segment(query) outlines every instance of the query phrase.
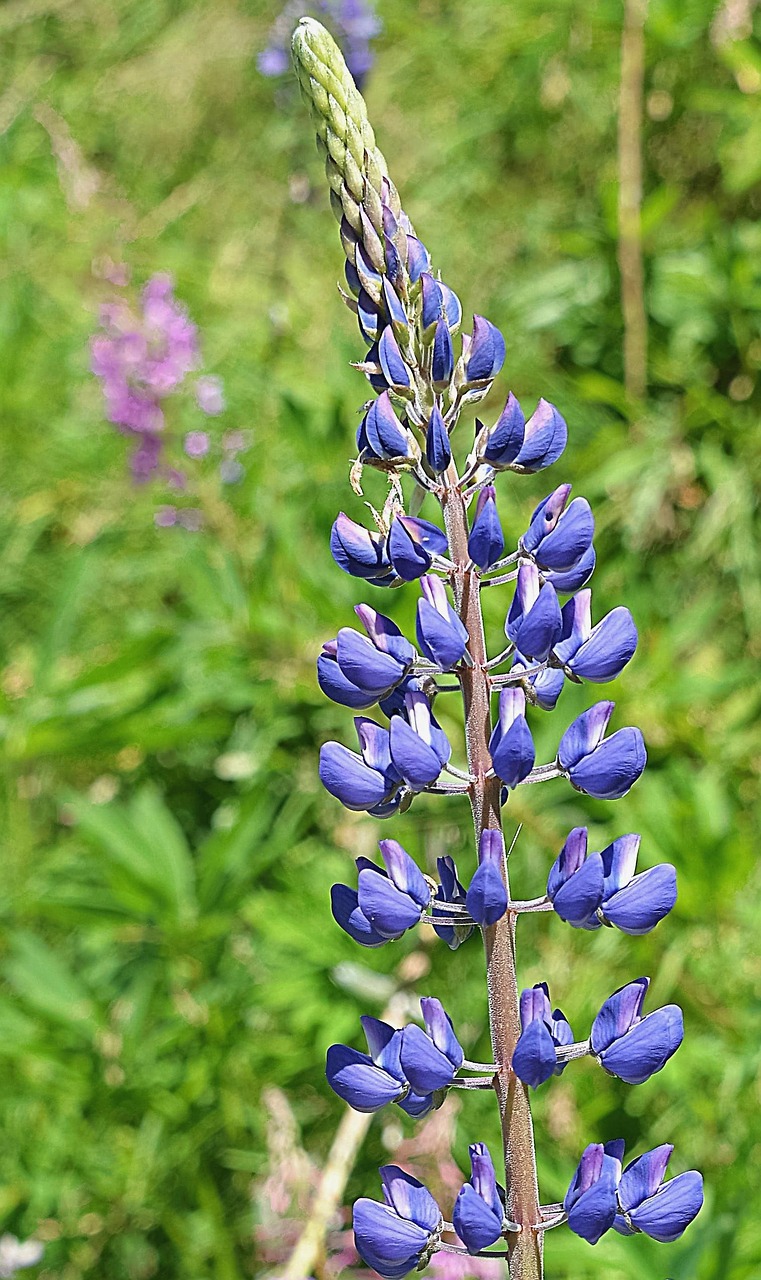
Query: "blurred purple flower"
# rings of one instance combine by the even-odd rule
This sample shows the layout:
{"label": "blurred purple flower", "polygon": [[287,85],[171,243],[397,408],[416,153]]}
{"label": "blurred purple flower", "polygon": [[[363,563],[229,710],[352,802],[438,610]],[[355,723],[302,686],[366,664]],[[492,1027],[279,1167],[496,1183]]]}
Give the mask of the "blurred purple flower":
{"label": "blurred purple flower", "polygon": [[270,29],[267,46],[257,55],[257,67],[262,75],[274,78],[286,75],[291,68],[290,39],[293,28],[303,15],[317,16],[331,31],[340,46],[349,69],[359,89],[371,67],[373,60],[370,42],[383,29],[372,0],[310,0],[289,0]]}

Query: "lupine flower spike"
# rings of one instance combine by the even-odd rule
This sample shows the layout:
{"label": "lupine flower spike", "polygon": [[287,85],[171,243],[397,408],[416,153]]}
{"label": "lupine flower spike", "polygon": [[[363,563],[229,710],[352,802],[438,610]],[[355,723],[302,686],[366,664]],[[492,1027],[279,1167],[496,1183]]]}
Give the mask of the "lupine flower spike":
{"label": "lupine flower spike", "polygon": [[[447,850],[433,867],[415,860],[394,838],[380,841],[381,864],[359,856],[356,882],[332,886],[332,915],[346,935],[365,948],[393,945],[418,926],[429,926],[454,953],[478,928],[485,943],[489,1016],[494,1062],[470,1062],[447,1012],[433,995],[421,999],[422,1023],[397,1028],[368,1015],[361,1019],[367,1048],[331,1045],[325,1066],[329,1085],[338,1096],[364,1113],[395,1104],[414,1119],[443,1104],[450,1089],[497,1089],[503,1111],[505,1189],[482,1142],[470,1144],[471,1172],[451,1207],[451,1223],[419,1180],[394,1165],[381,1170],[384,1203],[363,1197],[354,1206],[355,1241],[362,1261],[390,1280],[424,1268],[435,1253],[505,1257],[510,1276],[543,1280],[543,1232],[562,1223],[593,1245],[609,1230],[676,1240],[702,1204],[702,1180],[694,1170],[663,1182],[671,1147],[658,1148],[623,1168],[624,1142],[589,1143],[561,1205],[541,1206],[537,1190],[529,1091],[549,1084],[575,1059],[593,1059],[579,1066],[636,1086],[667,1067],[683,1036],[682,1011],[674,1004],[643,1013],[649,978],[635,978],[604,999],[586,1038],[575,1042],[569,1019],[551,1003],[546,981],[518,992],[515,956],[517,918],[543,912],[591,935],[606,925],[634,937],[649,931],[674,908],[675,868],[665,863],[636,872],[639,836],[621,835],[600,852],[589,851],[586,827],[573,828],[551,867],[543,897],[513,901],[501,814],[537,783],[564,778],[568,794],[615,801],[637,783],[646,765],[645,742],[636,726],[608,732],[614,702],[594,702],[567,726],[550,763],[536,765],[535,719],[556,706],[566,684],[604,683],[620,677],[637,650],[637,626],[624,604],[595,621],[589,580],[595,567],[594,520],[589,502],[560,477],[524,526],[507,521],[500,473],[534,474],[559,462],[569,433],[560,410],[542,398],[527,412],[504,385],[501,412],[476,426],[472,447],[464,458],[457,432],[463,409],[486,400],[502,373],[508,349],[493,320],[478,314],[463,335],[463,307],[409,220],[344,59],[322,26],[305,17],[292,37],[296,72],[315,125],[344,257],[344,301],[356,320],[361,347],[355,366],[371,390],[356,433],[352,485],[367,465],[389,486],[385,506],[360,523],[358,511],[337,514],[329,544],[334,560],[358,585],[390,589],[412,584],[416,602],[414,644],[392,617],[363,602],[356,609],[362,630],[345,626],[323,644],[317,663],[319,685],[336,704],[354,709],[358,751],[336,740],[323,744],[319,775],[327,791],[349,809],[386,819],[436,795],[460,818],[467,798],[476,829],[475,856],[463,874]],[[480,593],[513,583],[502,607],[507,646],[488,656]],[[446,712],[452,692],[462,694],[465,749],[452,734],[459,720]]]}

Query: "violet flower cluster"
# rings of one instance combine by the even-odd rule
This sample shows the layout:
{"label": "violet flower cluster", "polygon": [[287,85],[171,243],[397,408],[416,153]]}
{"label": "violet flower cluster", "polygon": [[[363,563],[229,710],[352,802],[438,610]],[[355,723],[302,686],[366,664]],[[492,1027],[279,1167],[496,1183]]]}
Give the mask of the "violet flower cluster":
{"label": "violet flower cluster", "polygon": [[[208,420],[220,416],[226,407],[220,378],[199,373],[201,358],[198,331],[183,305],[175,298],[172,278],[166,274],[154,274],[143,288],[138,310],[124,297],[105,303],[100,310],[101,330],[91,339],[91,369],[101,383],[108,421],[131,442],[130,472],[136,485],[156,479],[179,495],[189,490],[191,478],[186,468],[216,456],[221,481],[228,484],[241,478],[244,471],[238,457],[249,446],[244,432],[230,431],[217,440],[208,429]],[[201,513],[195,508],[171,503],[158,508],[155,519],[158,528],[178,524],[192,530],[201,527]],[[193,400],[193,412],[202,414],[202,425],[179,434],[173,428],[170,405],[183,395]]]}
{"label": "violet flower cluster", "polygon": [[[415,1118],[442,1104],[449,1089],[497,1089],[510,1179],[503,1190],[483,1142],[471,1145],[471,1175],[456,1197],[450,1223],[422,1183],[393,1165],[381,1170],[383,1203],[361,1198],[353,1208],[357,1248],[364,1261],[389,1280],[423,1267],[438,1249],[479,1254],[501,1240],[514,1275],[542,1275],[541,1234],[563,1222],[593,1245],[609,1229],[667,1240],[679,1238],[702,1204],[702,1179],[694,1170],[663,1182],[672,1147],[659,1147],[622,1168],[623,1142],[588,1145],[562,1205],[541,1206],[537,1195],[528,1093],[583,1057],[629,1086],[642,1083],[664,1068],[683,1040],[683,1013],[673,1003],[644,1012],[650,979],[640,976],[603,998],[586,1038],[577,1041],[565,1013],[553,1007],[544,981],[518,993],[511,941],[518,916],[545,912],[592,933],[606,924],[634,937],[652,930],[672,909],[676,897],[675,868],[665,864],[636,873],[640,836],[622,834],[601,852],[589,852],[586,828],[572,829],[550,870],[544,895],[525,902],[511,900],[501,816],[516,788],[562,779],[580,794],[615,801],[637,783],[647,763],[642,733],[633,725],[610,729],[615,703],[597,699],[557,735],[553,758],[537,764],[533,719],[557,707],[566,683],[603,685],[619,677],[637,648],[637,627],[623,604],[596,620],[589,581],[595,567],[594,518],[588,502],[564,482],[547,492],[524,527],[506,535],[498,508],[499,475],[541,473],[561,458],[569,433],[559,410],[543,399],[527,414],[511,392],[490,426],[476,418],[473,444],[460,464],[452,440],[462,416],[489,394],[505,360],[506,342],[495,324],[478,314],[462,337],[463,309],[455,292],[443,282],[398,200],[356,89],[334,44],[319,24],[304,18],[293,37],[296,70],[315,120],[346,260],[344,299],[368,348],[358,366],[375,394],[358,424],[352,486],[360,494],[363,467],[386,476],[389,496],[370,523],[339,513],[329,544],[338,567],[368,587],[387,589],[413,583],[418,591],[414,639],[370,602],[355,606],[360,628],[346,626],[324,644],[316,663],[319,685],[331,700],[355,712],[356,748],[331,740],[321,748],[319,771],[324,788],[348,809],[387,819],[407,809],[419,794],[468,797],[476,826],[477,865],[463,881],[451,857],[439,858],[437,879],[424,873],[396,839],[380,840],[381,864],[358,857],[356,883],[332,886],[335,922],[356,942],[369,949],[393,942],[419,924],[430,925],[453,951],[480,929],[486,945],[493,1063],[468,1062],[448,1014],[433,996],[421,1000],[423,1023],[396,1028],[369,1016],[361,1018],[367,1050],[337,1043],[327,1051],[327,1079],[333,1090],[358,1111],[373,1112],[393,1103]],[[480,593],[505,585],[504,646],[490,658],[484,641]],[[454,692],[463,695],[466,753],[460,766],[436,712],[438,700]]]}

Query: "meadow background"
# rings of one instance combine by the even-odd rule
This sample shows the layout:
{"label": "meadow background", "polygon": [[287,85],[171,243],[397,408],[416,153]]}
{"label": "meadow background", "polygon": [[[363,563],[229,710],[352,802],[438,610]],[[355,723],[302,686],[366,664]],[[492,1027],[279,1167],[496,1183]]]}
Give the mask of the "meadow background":
{"label": "meadow background", "polygon": [[[455,955],[415,935],[379,952],[360,952],[330,921],[327,890],[388,828],[342,810],[317,784],[316,747],[329,736],[350,742],[350,716],[318,695],[314,656],[363,598],[409,623],[416,593],[367,593],[331,563],[326,534],[338,508],[363,517],[346,481],[364,380],[348,366],[363,349],[334,288],[343,264],[309,121],[292,85],[262,78],[255,65],[278,7],[250,0],[8,0],[0,8],[0,459],[0,716],[3,848],[0,899],[0,1227],[47,1243],[38,1275],[63,1280],[236,1280],[274,1270],[299,1226],[310,1185],[343,1111],[323,1080],[322,1055],[332,1040],[357,1041],[359,1012],[379,1014],[393,990],[442,995],[472,1058],[488,1053],[482,953],[475,939]],[[628,829],[642,832],[642,866],[668,859],[677,865],[681,897],[671,918],[645,939],[579,934],[544,916],[520,925],[523,985],[545,978],[575,1027],[584,1028],[611,989],[641,972],[653,976],[652,1004],[683,1003],[687,1038],[673,1062],[646,1085],[633,1090],[582,1062],[535,1098],[544,1200],[560,1199],[584,1143],[623,1135],[635,1150],[673,1140],[675,1169],[702,1168],[707,1206],[679,1245],[610,1238],[593,1250],[564,1230],[548,1234],[548,1274],[555,1280],[748,1280],[761,1274],[761,983],[758,838],[761,583],[757,512],[761,386],[761,48],[750,0],[651,0],[646,27],[643,238],[649,335],[648,395],[636,400],[624,389],[616,205],[621,3],[560,0],[380,0],[383,26],[365,96],[406,209],[465,308],[486,313],[508,336],[508,361],[484,417],[511,388],[526,401],[549,397],[570,422],[569,449],[551,474],[502,484],[502,521],[517,537],[535,501],[566,478],[592,502],[598,521],[595,616],[625,600],[642,634],[637,658],[613,689],[617,724],[640,724],[651,756],[642,782],[615,806],[584,799],[560,782],[513,797],[510,818],[523,821],[516,891],[536,895],[568,828],[587,821],[596,848]],[[205,369],[223,378],[228,407],[211,429],[251,433],[242,481],[221,487],[212,466],[198,485],[205,530],[154,527],[162,490],[131,485],[124,441],[106,422],[87,347],[109,288],[101,264],[126,262],[136,290],[156,271],[169,271],[201,332]],[[353,1169],[346,1197],[377,1193],[376,1165],[394,1157],[443,1177],[442,1141],[464,1170],[469,1139],[498,1140],[492,1099],[475,1094],[418,1155],[402,1113],[376,1117]],[[393,832],[427,865],[446,849],[470,872],[466,804],[419,799]],[[542,759],[595,690],[567,688],[555,716],[534,716]],[[489,597],[488,622],[496,642],[508,600]]]}

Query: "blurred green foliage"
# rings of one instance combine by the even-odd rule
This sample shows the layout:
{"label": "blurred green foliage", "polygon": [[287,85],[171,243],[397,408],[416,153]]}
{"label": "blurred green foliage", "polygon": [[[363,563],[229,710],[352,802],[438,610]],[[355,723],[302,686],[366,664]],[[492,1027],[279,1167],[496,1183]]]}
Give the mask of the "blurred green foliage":
{"label": "blurred green foliage", "polygon": [[[361,956],[330,922],[326,888],[384,833],[374,820],[341,812],[316,784],[316,746],[329,735],[349,739],[349,717],[317,696],[312,665],[321,640],[346,623],[362,589],[331,565],[326,534],[337,508],[362,515],[345,482],[363,381],[347,365],[362,349],[334,290],[342,260],[305,114],[294,89],[261,79],[254,64],[277,6],[246,0],[7,0],[1,9],[0,131],[2,556],[0,560],[3,885],[0,895],[1,1211],[7,1228],[47,1239],[43,1276],[236,1280],[256,1273],[250,1184],[264,1169],[267,1119],[258,1098],[266,1081],[286,1089],[311,1153],[325,1152],[341,1110],[322,1079],[321,1057],[331,1040],[356,1038],[358,1013],[382,1010],[386,975],[409,950],[462,1029],[471,1057],[488,1052],[482,958],[476,941],[454,956],[417,939]],[[548,1276],[616,1280],[750,1280],[761,1272],[759,1065],[761,1038],[757,836],[761,582],[757,513],[761,347],[761,52],[750,28],[754,4],[651,0],[647,26],[644,223],[651,390],[646,405],[629,404],[622,385],[622,331],[616,258],[616,111],[621,4],[557,0],[420,0],[382,0],[383,33],[367,91],[372,118],[411,217],[468,311],[482,310],[508,334],[510,386],[529,401],[542,394],[561,405],[572,439],[553,484],[571,478],[598,514],[596,616],[625,599],[640,624],[641,651],[616,688],[616,724],[641,724],[651,753],[645,779],[624,802],[606,807],[555,784],[514,798],[511,817],[526,824],[515,858],[516,891],[535,895],[568,827],[586,820],[599,845],[626,830],[641,830],[643,866],[668,858],[679,868],[680,900],[673,917],[650,937],[582,936],[542,918],[521,925],[522,980],[546,978],[575,1026],[583,1028],[612,988],[642,971],[653,975],[653,1004],[678,997],[686,1010],[686,1043],[665,1072],[634,1091],[583,1063],[536,1097],[543,1197],[560,1198],[583,1143],[622,1134],[633,1148],[674,1140],[676,1167],[706,1172],[707,1207],[680,1245],[606,1238],[594,1252],[566,1231],[548,1233]],[[105,424],[86,349],[106,287],[92,268],[105,254],[128,263],[137,281],[167,269],[202,330],[206,365],[224,378],[229,407],[221,424],[253,432],[246,479],[223,499],[210,483],[204,534],[153,528],[156,494],[133,490],[126,475],[124,442]],[[447,849],[470,871],[465,804],[419,800],[393,831],[425,864]],[[401,1137],[398,1117],[375,1120],[349,1189],[375,1195],[375,1169]],[[476,1095],[460,1111],[455,1154],[464,1167],[467,1140],[498,1141],[491,1099]],[[545,478],[504,483],[501,514],[515,535],[549,484]],[[568,688],[556,716],[537,721],[541,758],[550,758],[560,731],[594,695]],[[371,601],[409,623],[412,600],[371,591]],[[488,623],[497,641],[506,601],[489,598]]]}

